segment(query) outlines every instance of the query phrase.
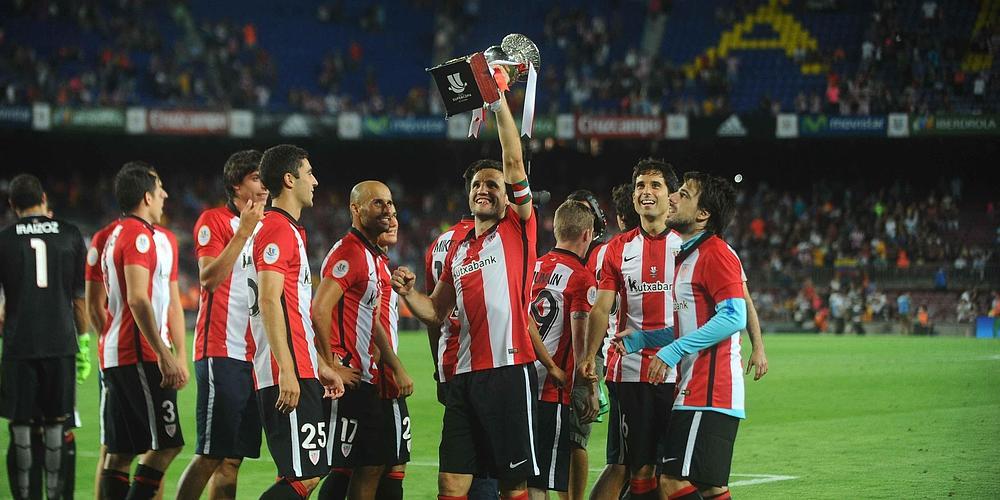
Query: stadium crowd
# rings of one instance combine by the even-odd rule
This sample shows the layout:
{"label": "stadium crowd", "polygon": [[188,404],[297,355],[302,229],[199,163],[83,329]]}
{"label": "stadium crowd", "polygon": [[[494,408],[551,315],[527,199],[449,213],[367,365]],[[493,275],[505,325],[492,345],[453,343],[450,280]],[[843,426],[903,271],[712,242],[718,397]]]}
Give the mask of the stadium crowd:
{"label": "stadium crowd", "polygon": [[[542,21],[543,43],[554,65],[541,75],[540,90],[548,96],[543,112],[589,112],[654,116],[668,112],[705,116],[742,112],[859,115],[890,113],[995,113],[1000,99],[999,65],[967,62],[995,59],[1000,46],[998,26],[975,26],[971,35],[947,28],[950,14],[935,2],[923,2],[918,10],[911,2],[875,1],[866,26],[852,46],[833,45],[795,51],[791,57],[796,65],[815,64],[825,69],[825,83],[808,84],[787,95],[760,94],[758,109],[737,109],[732,96],[744,64],[737,50],[723,56],[697,55],[688,68],[685,61],[671,61],[658,51],[640,48],[640,36],[624,37],[627,28],[617,10],[555,5],[550,8]],[[34,49],[33,35],[10,36],[0,23],[0,101],[9,106],[44,101],[62,105],[136,105],[231,107],[330,114],[348,110],[369,114],[422,115],[439,111],[439,99],[424,75],[390,93],[380,86],[379,72],[386,73],[385,63],[366,56],[365,42],[358,37],[332,46],[314,61],[274,61],[274,47],[260,40],[260,22],[197,18],[186,2],[147,2],[132,0],[109,3],[57,0],[44,2],[22,1],[0,8],[5,17],[55,23],[100,40],[99,48],[69,44]],[[435,13],[436,30],[426,49],[429,57],[453,57],[470,30],[487,27],[478,2],[444,2]],[[363,9],[347,9],[341,1],[318,4],[314,20],[337,26],[359,26],[367,36],[379,36],[393,10],[378,2]],[[720,4],[714,11],[717,25],[725,29],[757,9],[752,1]],[[654,1],[645,6],[646,21],[670,17],[672,1]],[[308,84],[287,82],[291,73],[315,74]],[[364,83],[360,85],[343,85],[346,74]],[[419,1],[415,8],[432,10],[436,7]],[[855,8],[837,7],[834,12]]]}

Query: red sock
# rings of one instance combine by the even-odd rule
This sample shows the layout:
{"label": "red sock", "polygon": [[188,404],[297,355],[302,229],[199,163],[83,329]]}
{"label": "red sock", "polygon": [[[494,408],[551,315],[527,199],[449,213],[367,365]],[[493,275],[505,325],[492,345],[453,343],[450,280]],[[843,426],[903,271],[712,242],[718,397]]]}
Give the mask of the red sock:
{"label": "red sock", "polygon": [[691,500],[698,499],[702,498],[696,487],[694,485],[690,485],[669,495],[669,500]]}
{"label": "red sock", "polygon": [[501,495],[502,500],[529,500],[529,495],[527,489],[518,494],[511,496],[507,496]]}
{"label": "red sock", "polygon": [[732,498],[730,490],[728,490],[718,495],[709,497],[703,497],[707,500],[707,499],[714,500],[732,500]]}
{"label": "red sock", "polygon": [[389,479],[402,481],[405,477],[405,471],[391,471],[386,474],[386,475]]}
{"label": "red sock", "polygon": [[630,490],[633,495],[638,494],[643,494],[655,490],[657,487],[657,480],[654,476],[653,478],[642,479],[634,478],[630,480]]}
{"label": "red sock", "polygon": [[438,500],[468,500],[468,496],[467,495],[459,496],[454,496],[438,495]]}

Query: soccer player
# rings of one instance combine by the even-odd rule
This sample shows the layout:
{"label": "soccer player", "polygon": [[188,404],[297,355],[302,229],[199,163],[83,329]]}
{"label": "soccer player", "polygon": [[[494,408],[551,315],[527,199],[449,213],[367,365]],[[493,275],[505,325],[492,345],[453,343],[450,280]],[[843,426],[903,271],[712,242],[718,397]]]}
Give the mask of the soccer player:
{"label": "soccer player", "polygon": [[[118,223],[117,219],[95,232],[92,237],[87,252],[85,271],[85,309],[92,329],[97,332],[103,332],[106,325],[107,313],[107,295],[104,285],[104,277],[102,269],[103,253],[108,236]],[[99,370],[98,377],[100,404],[99,409],[100,443],[97,460],[94,486],[95,500],[101,500],[101,477],[103,473],[107,449],[105,435],[104,411],[106,404],[107,390]]]}
{"label": "soccer player", "polygon": [[736,188],[722,178],[697,172],[688,172],[679,191],[671,195],[669,225],[683,240],[674,282],[676,302],[676,335],[673,327],[644,331],[640,335],[630,331],[619,332],[618,349],[630,352],[651,348],[658,350],[646,368],[650,381],[662,380],[667,371],[679,370],[678,390],[668,426],[662,465],[664,475],[661,482],[672,499],[729,499],[728,483],[734,442],[740,420],[745,418],[743,380],[740,349],[740,330],[746,327],[747,311],[742,265],[735,251],[718,237],[732,219],[735,210]]}
{"label": "soccer player", "polygon": [[307,253],[305,229],[298,223],[302,210],[313,205],[313,191],[318,184],[306,151],[293,145],[277,145],[265,151],[260,162],[260,177],[272,198],[272,207],[266,210],[250,246],[244,251],[247,257],[250,316],[250,323],[255,345],[254,366],[259,411],[269,450],[278,471],[278,481],[262,494],[262,499],[297,499],[307,497],[329,470],[327,411],[323,396],[339,397],[343,392],[343,382],[318,353],[310,312],[312,293],[312,278]]}
{"label": "soccer player", "polygon": [[198,439],[194,457],[180,478],[178,498],[198,498],[211,478],[210,498],[236,498],[237,473],[244,457],[260,457],[261,425],[253,383],[253,358],[255,347],[249,325],[247,267],[239,259],[263,215],[268,193],[260,180],[259,165],[262,154],[255,150],[245,150],[232,154],[223,166],[223,179],[228,200],[225,206],[204,211],[194,225],[194,234],[201,289],[194,344],[194,355],[198,392],[196,418]]}
{"label": "soccer player", "polygon": [[[573,377],[574,383],[571,394],[570,414],[566,422],[567,433],[570,441],[569,498],[575,500],[582,500],[587,484],[589,461],[587,451],[587,445],[594,421],[607,410],[606,396],[601,389],[599,382],[590,380],[585,377]],[[607,244],[603,239],[607,228],[607,219],[594,194],[588,190],[577,190],[569,195],[568,199],[580,202],[590,210],[594,218],[593,237],[585,256],[586,267],[595,278]],[[575,356],[582,356],[585,352],[585,334],[573,338],[581,347],[575,351]],[[599,353],[602,359],[597,365],[599,378],[603,373],[603,354]]]}
{"label": "soccer player", "polygon": [[[383,407],[383,441],[387,446],[386,455],[388,462],[379,483],[376,497],[380,500],[402,500],[406,465],[409,461],[412,446],[411,437],[411,421],[406,400],[394,371],[381,359],[379,369],[379,393]],[[398,352],[399,345],[398,328],[398,294],[392,290],[390,264],[388,255],[389,247],[396,244],[398,240],[398,221],[395,209],[391,215],[389,228],[379,236],[377,243],[384,255],[380,267],[380,282],[382,290],[379,321],[393,351]]]}
{"label": "soccer player", "polygon": [[331,414],[332,461],[335,474],[324,483],[321,494],[324,498],[342,497],[344,478],[349,475],[349,497],[356,500],[374,498],[386,462],[389,437],[383,433],[383,405],[379,398],[377,385],[379,381],[378,357],[395,370],[402,397],[408,396],[412,391],[412,381],[395,354],[379,322],[382,287],[380,280],[382,261],[386,257],[377,242],[380,235],[389,230],[395,208],[389,188],[379,181],[364,181],[354,186],[350,195],[352,226],[348,233],[333,246],[323,261],[321,281],[312,308],[313,322],[320,338],[330,340],[327,348],[344,366],[360,371],[360,383],[348,389],[341,400],[334,404]]}
{"label": "soccer player", "polygon": [[[162,336],[168,331],[183,336],[183,317],[177,325],[177,309],[170,308],[177,282],[171,283],[176,271],[176,251],[170,235],[153,226],[161,220],[167,194],[154,170],[144,162],[129,162],[116,175],[114,186],[115,194],[124,216],[115,225],[107,240],[102,261],[108,313],[100,344],[101,369],[107,390],[104,425],[108,453],[101,479],[104,498],[152,498],[160,487],[163,475],[184,444],[176,402],[177,389],[186,383],[185,359],[178,359]],[[130,485],[129,470],[134,456],[143,453],[142,457]]]}
{"label": "soccer player", "polygon": [[[554,220],[556,247],[537,261],[533,275],[531,314],[537,326],[546,351],[552,355],[558,369],[565,373],[563,382],[552,380],[546,367],[538,360],[535,365],[539,382],[538,452],[541,474],[527,480],[532,498],[546,498],[548,490],[556,491],[560,499],[568,499],[571,448],[569,430],[571,393],[573,389],[574,360],[578,352],[582,352],[586,333],[588,313],[597,294],[595,277],[586,267],[585,256],[593,240],[595,218],[592,209],[578,201],[568,200],[556,209]],[[591,393],[591,398],[596,398],[596,393]]]}
{"label": "soccer player", "polygon": [[[640,328],[632,325],[656,325],[648,328],[664,328],[673,324],[673,300],[670,291],[673,275],[674,257],[679,250],[680,237],[666,227],[669,194],[676,189],[678,182],[672,166],[659,160],[645,159],[638,162],[633,171],[633,204],[640,217],[640,226],[611,240],[607,246],[599,276],[597,299],[589,317],[587,354],[580,364],[581,373],[596,378],[595,357],[603,342],[608,325],[608,316],[618,295],[618,328]],[[652,385],[645,370],[649,358],[656,350],[624,356],[610,350],[606,355],[607,371],[605,378],[611,402],[606,467],[594,487],[590,498],[601,499],[617,498],[628,476],[632,499],[657,498],[657,481],[655,477],[659,441],[656,436],[666,425],[673,394],[672,378],[668,384]]]}
{"label": "soccer player", "polygon": [[17,498],[28,498],[30,493],[30,472],[32,468],[32,426],[41,426],[44,449],[45,488],[48,498],[59,498],[64,492],[62,467],[74,464],[63,464],[64,427],[72,415],[75,398],[77,335],[85,332],[87,322],[83,302],[85,248],[80,230],[68,222],[50,217],[45,194],[38,178],[23,173],[11,180],[9,202],[19,220],[0,232],[0,286],[5,296],[3,330],[4,348],[0,365],[0,416],[9,419],[16,473],[10,477]]}
{"label": "soccer player", "polygon": [[[458,342],[461,325],[458,320],[457,313],[453,313],[441,324],[428,324],[426,328],[435,366],[434,377],[437,382],[437,400],[444,406],[448,382],[455,374],[457,363]],[[474,226],[474,219],[472,215],[467,215],[439,235],[428,247],[425,254],[425,293],[430,295],[439,280],[447,254],[453,243],[462,239]],[[468,493],[469,500],[496,500],[498,496],[498,484],[496,479],[479,475],[474,476]],[[463,176],[466,186],[466,192],[470,191],[471,182],[477,170],[478,161],[467,169]]]}
{"label": "soccer player", "polygon": [[[457,309],[459,328],[456,374],[448,383],[440,452],[439,499],[465,498],[475,473],[487,471],[498,479],[502,498],[527,498],[526,478],[540,474],[535,449],[535,436],[537,397],[536,374],[533,364],[536,358],[528,328],[527,304],[530,292],[527,283],[536,258],[536,221],[516,127],[505,97],[500,97],[501,105],[496,114],[503,155],[503,164],[481,162],[474,175],[469,193],[469,206],[475,218],[475,227],[453,245],[446,258],[440,280],[429,297],[413,290],[415,275],[402,265],[393,274],[393,287],[406,302],[414,315],[429,325],[441,325]],[[509,205],[505,183],[513,186],[514,206]]]}

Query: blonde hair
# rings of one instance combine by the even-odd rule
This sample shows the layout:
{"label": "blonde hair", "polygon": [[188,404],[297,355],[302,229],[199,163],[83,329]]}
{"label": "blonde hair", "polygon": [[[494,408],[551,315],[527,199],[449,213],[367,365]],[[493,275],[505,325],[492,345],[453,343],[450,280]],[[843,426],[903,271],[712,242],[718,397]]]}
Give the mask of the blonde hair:
{"label": "blonde hair", "polygon": [[584,203],[573,200],[567,200],[558,207],[555,213],[554,222],[554,231],[557,241],[572,241],[580,238],[586,229],[592,229],[594,224],[594,217],[589,207]]}

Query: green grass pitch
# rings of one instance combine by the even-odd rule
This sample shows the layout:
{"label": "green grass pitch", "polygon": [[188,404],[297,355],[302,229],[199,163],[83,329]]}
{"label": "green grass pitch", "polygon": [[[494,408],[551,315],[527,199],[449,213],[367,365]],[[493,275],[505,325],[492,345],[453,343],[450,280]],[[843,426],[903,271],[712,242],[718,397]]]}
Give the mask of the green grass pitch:
{"label": "green grass pitch", "polygon": [[[804,335],[771,335],[766,337],[771,372],[759,382],[746,382],[748,419],[742,423],[737,440],[731,479],[733,496],[741,499],[808,498],[934,498],[950,497],[1000,498],[1000,341],[959,338],[904,338],[893,336],[843,337]],[[404,485],[406,499],[436,499],[437,450],[443,409],[436,403],[428,345],[423,334],[401,334],[401,355],[416,380],[416,393],[408,400],[413,424],[413,454]],[[78,430],[77,498],[91,498],[98,443],[96,373],[79,390],[78,403],[84,426]],[[174,498],[177,480],[191,456],[195,440],[194,410],[195,388],[193,381],[180,395],[179,405],[187,446],[165,477],[166,498]],[[266,459],[246,461],[240,472],[239,498],[255,498],[274,481],[274,465]],[[606,424],[597,424],[589,447],[592,472],[604,465]],[[0,475],[0,499],[10,495],[6,469]],[[7,450],[9,435],[6,430],[0,431],[0,449]]]}

